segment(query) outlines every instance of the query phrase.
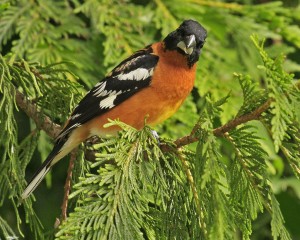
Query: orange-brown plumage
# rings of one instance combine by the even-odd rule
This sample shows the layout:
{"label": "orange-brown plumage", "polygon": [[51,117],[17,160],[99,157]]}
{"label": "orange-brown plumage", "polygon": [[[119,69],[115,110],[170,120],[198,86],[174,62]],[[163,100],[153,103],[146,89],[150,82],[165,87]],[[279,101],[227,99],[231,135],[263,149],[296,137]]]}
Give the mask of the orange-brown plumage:
{"label": "orange-brown plumage", "polygon": [[25,190],[22,195],[23,199],[30,195],[53,165],[78,145],[89,137],[95,135],[102,137],[114,134],[120,129],[116,126],[112,126],[104,129],[104,125],[110,120],[117,119],[137,129],[143,128],[146,119],[148,125],[153,126],[160,123],[174,114],[181,105],[191,91],[194,85],[196,70],[196,64],[206,37],[206,31],[198,22],[191,20],[186,20],[181,24],[179,28],[172,32],[161,42],[155,43],[142,50],[138,51],[128,58],[123,61],[109,74],[92,89],[87,94],[80,102],[73,112],[61,133],[59,135],[53,149],[41,167],[34,176]]}
{"label": "orange-brown plumage", "polygon": [[108,122],[108,118],[112,120],[117,119],[137,129],[141,129],[144,125],[146,115],[147,117],[147,124],[153,126],[164,121],[176,112],[193,88],[195,78],[196,66],[196,63],[190,69],[187,64],[186,56],[181,55],[177,52],[165,51],[162,42],[152,44],[153,54],[159,55],[161,64],[156,65],[150,86],[139,92],[119,105],[115,107],[108,112],[90,121],[84,125],[80,131],[87,132],[81,136],[86,137],[98,132],[98,135],[113,134],[120,129],[115,126],[103,129],[103,125]]}

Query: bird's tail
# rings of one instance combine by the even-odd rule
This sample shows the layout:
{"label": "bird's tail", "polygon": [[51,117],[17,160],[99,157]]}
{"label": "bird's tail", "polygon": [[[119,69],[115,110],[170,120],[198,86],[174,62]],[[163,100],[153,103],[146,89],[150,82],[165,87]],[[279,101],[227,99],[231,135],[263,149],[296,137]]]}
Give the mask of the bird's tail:
{"label": "bird's tail", "polygon": [[79,124],[73,124],[72,126],[65,129],[60,133],[56,140],[56,143],[53,149],[47,158],[35,174],[24,191],[21,196],[23,200],[26,198],[33,192],[49,171],[53,165],[74,149],[77,146],[89,136],[89,132],[85,132],[85,128],[78,128]]}
{"label": "bird's tail", "polygon": [[32,178],[24,191],[21,196],[23,200],[24,199],[27,198],[36,188],[43,179],[45,176],[49,171],[53,165],[70,152],[76,146],[70,138],[66,140],[64,140],[58,141],[55,145],[53,149],[47,158],[36,172]]}
{"label": "bird's tail", "polygon": [[45,176],[49,171],[51,167],[51,162],[53,161],[53,157],[51,158],[49,158],[51,154],[50,154],[48,158],[45,160],[41,166],[36,172],[32,178],[24,191],[21,196],[23,200],[24,199],[27,198],[36,188],[43,179]]}

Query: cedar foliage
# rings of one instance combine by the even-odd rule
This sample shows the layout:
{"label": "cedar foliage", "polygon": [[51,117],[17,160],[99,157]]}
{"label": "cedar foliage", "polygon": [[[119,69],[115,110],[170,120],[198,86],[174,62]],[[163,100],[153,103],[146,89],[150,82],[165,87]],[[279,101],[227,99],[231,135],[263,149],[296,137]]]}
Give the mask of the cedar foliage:
{"label": "cedar foliage", "polygon": [[[291,239],[275,194],[273,170],[281,172],[291,168],[295,178],[300,177],[300,109],[299,83],[292,74],[300,71],[299,59],[293,58],[293,53],[299,53],[300,41],[300,30],[299,26],[300,6],[284,6],[281,1],[258,4],[251,0],[229,1],[176,0],[132,1],[70,0],[48,1],[2,0],[0,7],[0,150],[1,154],[0,171],[0,206],[10,209],[0,213],[0,237],[20,236],[26,238],[45,239],[234,239],[250,239],[256,219],[264,212],[270,217],[272,239]],[[56,228],[43,226],[44,217],[34,205],[34,195],[22,202],[20,196],[26,185],[25,170],[35,158],[44,160],[52,144],[36,121],[44,122],[47,115],[55,122],[62,124],[86,90],[95,84],[115,65],[134,51],[160,39],[178,26],[182,20],[190,18],[196,19],[208,29],[208,37],[198,67],[195,88],[177,114],[157,128],[162,138],[158,143],[147,124],[140,132],[118,121],[111,121],[108,125],[118,124],[123,129],[116,138],[102,140],[94,145],[82,147],[82,153],[90,149],[96,153],[95,161],[86,161],[84,154],[78,153],[73,174],[68,217]],[[40,118],[35,121],[21,114],[17,99],[17,94],[21,94],[35,106]],[[197,139],[196,143],[177,148],[173,141],[188,134],[192,128],[191,139]],[[252,118],[234,125],[225,132],[217,133],[216,129],[225,124],[237,121],[251,114]],[[285,165],[284,169],[277,167],[274,161],[279,158]],[[267,106],[261,115],[254,115],[262,106]],[[53,195],[57,194],[54,188],[46,190]]]}

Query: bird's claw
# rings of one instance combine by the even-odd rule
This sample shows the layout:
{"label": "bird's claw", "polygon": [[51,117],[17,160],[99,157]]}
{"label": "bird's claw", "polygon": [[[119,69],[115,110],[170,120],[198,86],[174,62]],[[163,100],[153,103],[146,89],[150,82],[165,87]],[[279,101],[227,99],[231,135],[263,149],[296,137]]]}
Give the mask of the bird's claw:
{"label": "bird's claw", "polygon": [[157,141],[158,145],[160,145],[160,138],[158,134],[155,130],[151,130],[151,132],[153,136]]}

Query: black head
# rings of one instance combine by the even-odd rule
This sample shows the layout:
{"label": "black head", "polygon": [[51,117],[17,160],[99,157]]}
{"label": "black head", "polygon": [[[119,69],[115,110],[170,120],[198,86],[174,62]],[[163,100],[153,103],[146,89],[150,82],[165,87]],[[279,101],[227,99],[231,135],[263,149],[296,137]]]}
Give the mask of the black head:
{"label": "black head", "polygon": [[198,60],[201,52],[201,48],[203,47],[207,34],[206,30],[197,21],[191,20],[185,20],[177,29],[169,34],[164,40],[166,50],[176,50],[181,54],[187,56],[188,64],[191,68]]}

